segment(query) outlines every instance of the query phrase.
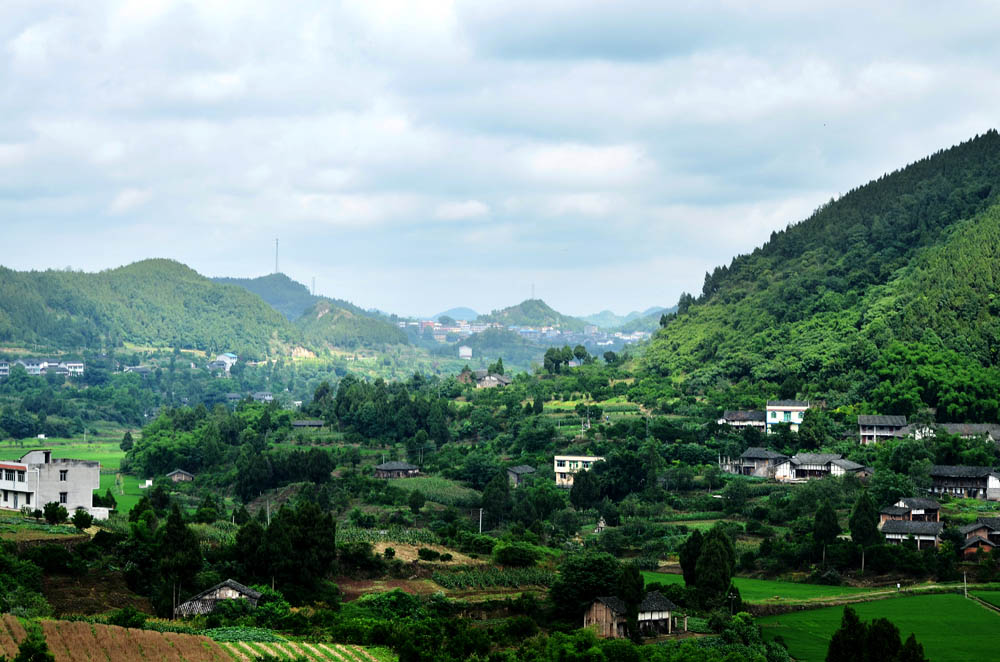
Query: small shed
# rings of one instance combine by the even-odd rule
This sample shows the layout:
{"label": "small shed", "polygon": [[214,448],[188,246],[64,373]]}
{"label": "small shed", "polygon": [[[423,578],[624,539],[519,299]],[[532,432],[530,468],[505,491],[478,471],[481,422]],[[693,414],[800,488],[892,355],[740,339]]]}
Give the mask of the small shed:
{"label": "small shed", "polygon": [[262,594],[255,590],[231,579],[228,579],[192,597],[175,608],[174,613],[175,617],[184,617],[211,613],[220,601],[226,600],[245,599],[255,608]]}
{"label": "small shed", "polygon": [[419,474],[419,467],[405,462],[397,461],[390,461],[375,466],[375,477],[378,478],[390,479],[412,477]]}
{"label": "small shed", "polygon": [[173,482],[189,482],[194,479],[194,475],[181,469],[175,469],[175,470],[165,475]]}
{"label": "small shed", "polygon": [[[584,627],[595,626],[598,637],[619,638],[626,637],[627,606],[620,598],[613,596],[598,597],[584,615]],[[677,614],[678,608],[674,603],[657,591],[649,591],[639,606],[638,613],[639,628],[642,635],[672,634],[677,628]],[[687,620],[684,616],[683,631],[687,631]]]}
{"label": "small shed", "polygon": [[518,465],[507,469],[507,474],[511,487],[517,487],[524,483],[528,475],[535,473],[535,468],[528,465]]}
{"label": "small shed", "polygon": [[298,420],[292,421],[292,428],[322,428],[325,424],[324,420],[318,419],[305,419],[303,420]]}

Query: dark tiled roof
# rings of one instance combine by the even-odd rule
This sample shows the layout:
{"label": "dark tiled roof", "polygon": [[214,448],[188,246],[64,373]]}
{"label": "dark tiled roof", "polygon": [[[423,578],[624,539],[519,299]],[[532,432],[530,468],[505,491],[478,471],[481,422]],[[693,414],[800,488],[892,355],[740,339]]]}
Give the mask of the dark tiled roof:
{"label": "dark tiled roof", "polygon": [[176,469],[166,474],[167,478],[174,475],[180,474],[193,477],[195,475],[182,469]]}
{"label": "dark tiled roof", "polygon": [[907,423],[906,416],[880,415],[858,415],[858,425],[875,426],[904,427]]}
{"label": "dark tiled roof", "polygon": [[990,436],[996,439],[1000,438],[1000,425],[996,424],[945,423],[942,423],[937,426],[944,429],[947,433],[962,436],[976,436],[981,435],[986,436]]}
{"label": "dark tiled roof", "polygon": [[823,465],[843,458],[840,454],[801,453],[800,453],[791,457],[793,464]]}
{"label": "dark tiled roof", "polygon": [[776,400],[774,401],[767,401],[767,407],[809,407],[809,401],[787,400]]}
{"label": "dark tiled roof", "polygon": [[984,525],[996,531],[1000,531],[1000,518],[994,517],[981,517],[977,519],[977,523]]}
{"label": "dark tiled roof", "polygon": [[404,462],[398,461],[390,461],[375,466],[375,469],[380,470],[388,471],[411,470],[416,470],[420,467]]}
{"label": "dark tiled roof", "polygon": [[992,467],[980,467],[961,465],[935,465],[930,468],[929,475],[932,476],[963,478],[968,477],[980,478],[988,475],[994,471]]}
{"label": "dark tiled roof", "polygon": [[839,459],[835,460],[832,460],[831,463],[840,467],[847,471],[855,471],[859,469],[863,469],[864,465],[845,459]]}
{"label": "dark tiled roof", "polygon": [[961,549],[966,549],[974,546],[983,545],[987,545],[991,547],[991,548],[996,546],[995,544],[987,539],[980,536],[975,536],[970,538],[962,545]]}
{"label": "dark tiled roof", "polygon": [[597,600],[610,608],[614,612],[620,614],[624,614],[627,612],[627,608],[624,602],[617,597],[613,596],[597,597]]}
{"label": "dark tiled roof", "polygon": [[678,609],[677,605],[657,591],[651,591],[647,593],[645,598],[638,609],[642,612],[655,611],[675,611]]}
{"label": "dark tiled roof", "polygon": [[536,471],[534,467],[527,465],[518,465],[513,467],[508,468],[508,472],[509,471],[516,474],[526,474],[533,473]]}
{"label": "dark tiled roof", "polygon": [[901,501],[907,509],[915,509],[936,510],[940,509],[940,504],[936,501],[932,499],[922,498],[910,497],[901,499]]}
{"label": "dark tiled roof", "polygon": [[880,514],[895,515],[902,515],[911,512],[909,508],[892,505],[884,507],[880,510]]}
{"label": "dark tiled roof", "polygon": [[787,456],[781,454],[762,447],[750,447],[739,456],[744,459],[785,459]]}
{"label": "dark tiled roof", "polygon": [[305,419],[301,420],[297,420],[292,422],[292,427],[322,427],[326,424],[323,420],[315,419]]}
{"label": "dark tiled roof", "polygon": [[766,419],[766,412],[760,411],[732,410],[725,410],[722,418],[727,421],[742,422],[764,422]]}
{"label": "dark tiled roof", "polygon": [[197,600],[215,591],[220,588],[225,587],[231,588],[250,599],[259,599],[263,594],[253,589],[231,579],[227,579],[194,596],[189,598],[188,602]]}
{"label": "dark tiled roof", "polygon": [[966,525],[959,528],[959,530],[962,535],[967,537],[969,533],[978,530],[985,528],[989,529],[993,528],[988,525],[981,522],[977,522],[970,524]]}
{"label": "dark tiled roof", "polygon": [[943,523],[939,522],[930,522],[899,520],[889,520],[882,526],[882,534],[923,535],[940,535],[943,528]]}

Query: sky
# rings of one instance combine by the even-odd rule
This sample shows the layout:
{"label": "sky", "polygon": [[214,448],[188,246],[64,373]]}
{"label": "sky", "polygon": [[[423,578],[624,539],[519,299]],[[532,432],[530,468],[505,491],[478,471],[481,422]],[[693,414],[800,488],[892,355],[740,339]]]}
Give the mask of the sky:
{"label": "sky", "polygon": [[682,291],[699,292],[706,272],[765,242],[771,232],[804,219],[818,206],[877,176],[995,127],[1000,103],[1000,5],[986,2],[685,2],[489,0],[427,2],[373,0],[48,2],[4,0],[0,18],[0,262],[10,268],[103,270],[151,257],[174,258],[209,276],[257,277],[274,271],[275,238],[279,238],[279,270],[324,294],[401,315],[430,315],[460,305],[486,313],[536,295],[563,313],[625,312],[675,303]]}

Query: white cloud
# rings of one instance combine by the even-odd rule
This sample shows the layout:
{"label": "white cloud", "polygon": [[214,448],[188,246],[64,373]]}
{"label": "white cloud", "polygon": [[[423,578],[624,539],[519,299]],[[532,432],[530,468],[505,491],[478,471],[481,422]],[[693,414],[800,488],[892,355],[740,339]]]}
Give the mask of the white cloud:
{"label": "white cloud", "polygon": [[110,204],[108,209],[111,214],[119,215],[128,213],[146,204],[152,198],[152,192],[148,190],[142,189],[129,188],[121,191],[116,195]]}
{"label": "white cloud", "polygon": [[485,204],[477,200],[467,200],[463,201],[442,203],[436,207],[434,215],[437,218],[443,220],[463,220],[481,217],[489,214],[489,207]]}

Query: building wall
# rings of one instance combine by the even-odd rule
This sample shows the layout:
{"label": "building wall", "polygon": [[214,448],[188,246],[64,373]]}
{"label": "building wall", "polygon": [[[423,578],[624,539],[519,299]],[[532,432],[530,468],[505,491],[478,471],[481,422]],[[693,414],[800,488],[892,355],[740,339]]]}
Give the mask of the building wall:
{"label": "building wall", "polygon": [[[37,501],[43,505],[49,502],[61,502],[60,493],[66,493],[67,498],[63,504],[71,513],[77,508],[91,509],[93,502],[93,494],[100,486],[100,464],[96,462],[64,459],[56,459],[47,464],[33,465],[29,471],[28,481],[30,482],[32,470],[38,468]],[[66,471],[66,480],[61,480],[61,471]]]}
{"label": "building wall", "polygon": [[596,462],[605,460],[600,456],[580,456],[558,455],[554,457],[553,464],[555,475],[555,484],[560,487],[572,487],[573,483],[573,474],[582,470],[588,470]]}
{"label": "building wall", "polygon": [[620,626],[624,626],[624,620],[619,618],[608,606],[601,602],[595,601],[587,611],[584,616],[584,627],[595,627],[597,636],[607,638],[615,638],[619,636],[618,631]]}

